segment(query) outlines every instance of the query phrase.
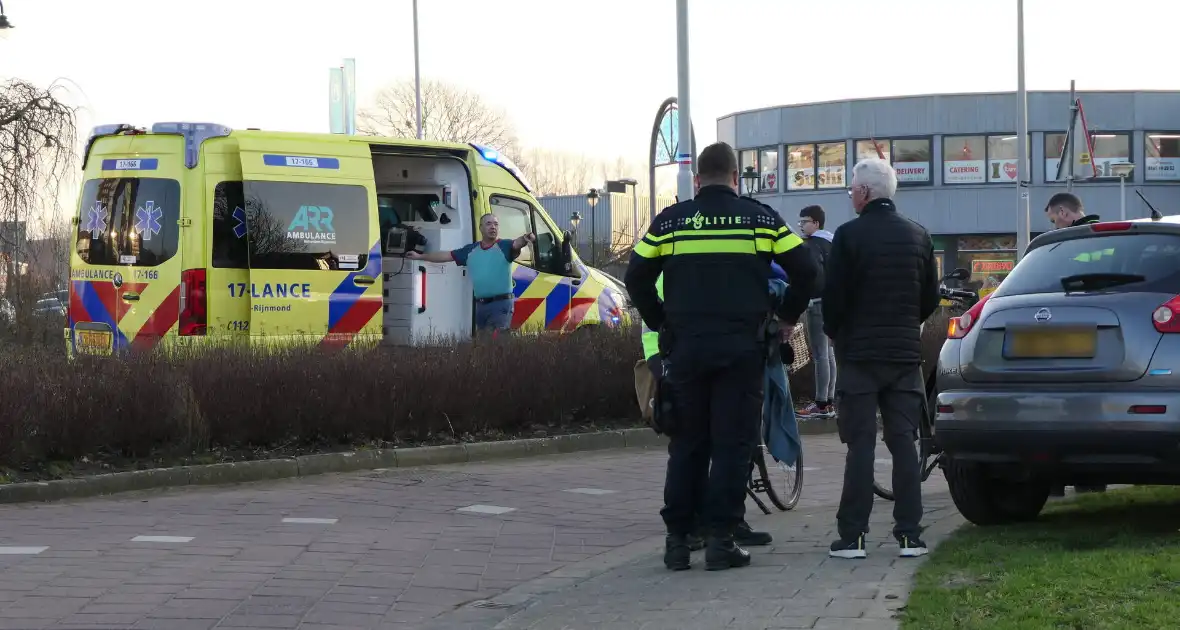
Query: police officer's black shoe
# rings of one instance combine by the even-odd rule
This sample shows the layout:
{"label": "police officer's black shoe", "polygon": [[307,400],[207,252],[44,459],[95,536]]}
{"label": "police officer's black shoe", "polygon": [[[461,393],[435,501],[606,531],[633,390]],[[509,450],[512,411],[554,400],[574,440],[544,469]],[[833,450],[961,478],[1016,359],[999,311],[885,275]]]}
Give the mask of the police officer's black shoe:
{"label": "police officer's black shoe", "polygon": [[750,554],[735,543],[733,537],[710,537],[706,549],[706,570],[710,571],[723,570],[748,566],[751,562]]}
{"label": "police officer's black shoe", "polygon": [[688,537],[683,535],[667,534],[664,558],[664,563],[667,569],[675,571],[680,571],[690,569],[690,550]]}
{"label": "police officer's black shoe", "polygon": [[735,528],[734,535],[734,541],[740,546],[763,546],[770,545],[773,541],[772,536],[766,532],[754,531],[749,524],[743,521]]}

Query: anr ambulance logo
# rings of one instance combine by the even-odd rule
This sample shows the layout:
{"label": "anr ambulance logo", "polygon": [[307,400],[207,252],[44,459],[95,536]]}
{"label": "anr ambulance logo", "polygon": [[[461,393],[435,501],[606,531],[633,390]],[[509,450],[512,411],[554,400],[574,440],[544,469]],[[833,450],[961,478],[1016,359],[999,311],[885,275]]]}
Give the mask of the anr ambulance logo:
{"label": "anr ambulance logo", "polygon": [[334,214],[330,207],[316,206],[301,206],[299,210],[288,227],[287,234],[288,239],[296,239],[306,242],[322,244],[336,244],[336,234],[333,224]]}

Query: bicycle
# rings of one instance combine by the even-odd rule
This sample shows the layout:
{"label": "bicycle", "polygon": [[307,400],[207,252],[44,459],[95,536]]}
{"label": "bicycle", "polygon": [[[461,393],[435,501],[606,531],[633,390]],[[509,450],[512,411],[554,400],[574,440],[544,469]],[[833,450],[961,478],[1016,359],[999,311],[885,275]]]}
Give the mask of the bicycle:
{"label": "bicycle", "polygon": [[[925,388],[926,400],[923,416],[918,428],[918,436],[916,440],[916,449],[920,462],[921,481],[925,482],[942,461],[942,452],[936,443],[934,435],[934,421],[937,411],[937,383],[936,379],[937,369],[933,369],[925,379]],[[976,292],[948,288],[942,283],[951,279],[963,281],[970,277],[970,273],[965,269],[959,268],[942,278],[939,288],[940,297],[951,301],[957,310],[967,310],[980,300]],[[891,487],[874,478],[873,493],[884,500],[892,501],[895,497]],[[891,460],[875,460],[892,465]],[[878,420],[878,432],[882,428]]]}
{"label": "bicycle", "polygon": [[[747,494],[766,515],[772,512],[757,495],[764,494],[779,511],[786,511],[796,508],[801,497],[803,482],[803,459],[801,449],[793,465],[774,461],[780,473],[772,475],[772,467],[767,465],[767,456],[769,452],[764,442],[765,430],[760,431],[763,441],[756,450],[751,464],[747,490]],[[789,373],[796,371],[806,363],[806,344],[802,329],[797,327],[793,332],[789,342],[795,350],[796,358],[795,364],[783,367]],[[775,487],[775,481],[782,477],[780,485],[784,491],[780,494]],[[804,358],[799,360],[801,353]]]}
{"label": "bicycle", "polygon": [[747,493],[764,514],[773,513],[757,495],[759,493],[765,494],[772,504],[780,511],[792,510],[799,502],[802,490],[803,459],[801,449],[793,465],[788,465],[782,462],[774,462],[782,473],[776,477],[782,476],[782,487],[785,493],[781,495],[775,488],[775,480],[771,478],[770,468],[767,464],[768,451],[765,444],[760,444],[755,451],[751,465]]}

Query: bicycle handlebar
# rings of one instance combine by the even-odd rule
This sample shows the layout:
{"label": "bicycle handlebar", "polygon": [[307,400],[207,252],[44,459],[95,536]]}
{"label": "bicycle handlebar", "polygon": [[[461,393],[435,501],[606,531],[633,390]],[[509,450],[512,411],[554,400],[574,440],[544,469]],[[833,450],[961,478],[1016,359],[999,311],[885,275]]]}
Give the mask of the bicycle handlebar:
{"label": "bicycle handlebar", "polygon": [[975,292],[949,288],[939,285],[939,293],[940,297],[958,302],[974,302],[979,300],[978,296]]}

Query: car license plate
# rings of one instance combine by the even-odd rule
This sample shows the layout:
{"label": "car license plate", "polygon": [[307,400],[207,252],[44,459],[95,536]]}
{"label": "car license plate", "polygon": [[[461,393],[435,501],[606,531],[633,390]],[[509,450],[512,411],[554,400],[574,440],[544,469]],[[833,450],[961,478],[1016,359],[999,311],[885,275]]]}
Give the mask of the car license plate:
{"label": "car license plate", "polygon": [[112,333],[108,331],[88,330],[75,330],[75,336],[76,344],[79,351],[86,354],[110,355],[112,353],[113,337]]}
{"label": "car license plate", "polygon": [[1009,359],[1018,359],[1093,358],[1096,353],[1096,330],[1092,328],[1086,329],[1067,329],[1049,330],[1037,329],[1008,331],[1003,355]]}

